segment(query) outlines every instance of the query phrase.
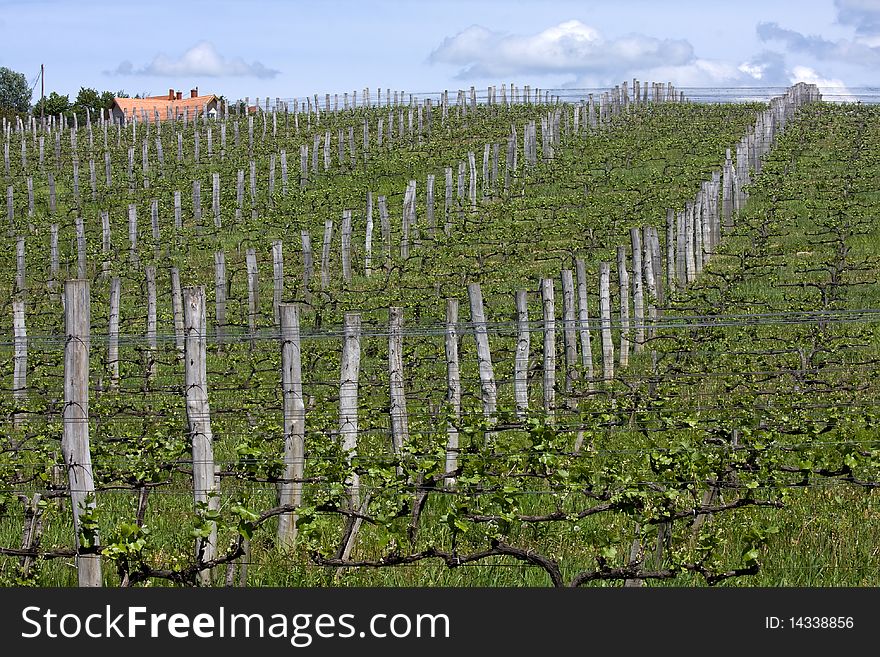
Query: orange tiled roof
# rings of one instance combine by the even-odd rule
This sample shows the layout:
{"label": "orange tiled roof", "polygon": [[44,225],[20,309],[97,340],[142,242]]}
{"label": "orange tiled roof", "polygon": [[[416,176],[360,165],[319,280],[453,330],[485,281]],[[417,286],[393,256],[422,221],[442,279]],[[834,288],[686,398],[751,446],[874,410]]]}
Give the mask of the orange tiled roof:
{"label": "orange tiled roof", "polygon": [[178,100],[168,100],[167,96],[142,98],[114,98],[114,105],[130,117],[135,112],[140,120],[142,117],[142,112],[146,112],[148,120],[153,121],[158,110],[160,120],[166,120],[168,115],[168,108],[171,107],[172,117],[183,113],[185,108],[189,108],[189,114],[194,115],[196,111],[201,112],[205,104],[218,100],[216,96],[211,94],[194,97],[189,97]]}

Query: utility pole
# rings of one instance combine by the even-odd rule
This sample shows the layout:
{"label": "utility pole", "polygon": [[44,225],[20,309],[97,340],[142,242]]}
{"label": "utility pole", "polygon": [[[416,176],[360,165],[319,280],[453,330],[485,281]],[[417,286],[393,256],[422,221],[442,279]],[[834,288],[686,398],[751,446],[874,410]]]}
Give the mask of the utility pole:
{"label": "utility pole", "polygon": [[40,105],[41,113],[41,126],[45,131],[44,114],[45,96],[44,73],[44,66],[45,65],[41,64],[41,71],[40,75],[41,83],[41,101]]}

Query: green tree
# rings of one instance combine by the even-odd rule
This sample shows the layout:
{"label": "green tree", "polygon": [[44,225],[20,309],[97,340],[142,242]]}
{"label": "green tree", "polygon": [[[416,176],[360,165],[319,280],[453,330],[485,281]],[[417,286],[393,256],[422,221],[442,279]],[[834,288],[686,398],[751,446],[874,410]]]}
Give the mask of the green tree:
{"label": "green tree", "polygon": [[0,110],[4,110],[8,112],[14,112],[23,113],[27,112],[30,106],[31,92],[24,74],[13,71],[5,67],[0,67]]}
{"label": "green tree", "polygon": [[102,97],[96,89],[91,88],[81,87],[73,104],[73,109],[80,120],[85,120],[87,111],[90,113],[91,117],[96,118],[104,107]]}
{"label": "green tree", "polygon": [[51,116],[70,111],[71,105],[68,95],[61,95],[54,91],[49,94],[49,95],[37,102],[34,108],[34,115],[38,116],[42,113],[46,116]]}

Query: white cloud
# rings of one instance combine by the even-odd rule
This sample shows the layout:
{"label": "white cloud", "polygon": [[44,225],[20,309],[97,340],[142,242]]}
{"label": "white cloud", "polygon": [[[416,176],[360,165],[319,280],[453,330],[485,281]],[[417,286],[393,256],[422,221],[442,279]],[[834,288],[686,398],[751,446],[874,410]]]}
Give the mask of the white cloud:
{"label": "white cloud", "polygon": [[550,74],[557,73],[595,76],[604,80],[616,79],[634,68],[649,68],[660,64],[683,65],[694,60],[693,47],[685,40],[661,39],[639,34],[631,34],[615,39],[606,39],[596,29],[576,20],[569,20],[532,35],[510,35],[492,31],[476,24],[445,40],[429,55],[428,62],[452,64],[462,67],[457,76],[461,78],[482,78],[521,74]]}
{"label": "white cloud", "polygon": [[800,82],[812,83],[817,85],[825,100],[841,102],[856,102],[857,98],[846,86],[842,80],[836,79],[824,78],[816,71],[808,66],[794,66],[791,73],[790,82],[793,84]]}
{"label": "white cloud", "polygon": [[256,60],[249,64],[239,57],[227,58],[221,55],[212,43],[203,40],[190,48],[179,57],[171,57],[163,53],[158,54],[150,63],[141,68],[135,68],[130,61],[123,61],[114,71],[106,72],[111,74],[165,77],[190,76],[219,77],[245,77],[272,78],[279,74],[278,70],[268,68]]}

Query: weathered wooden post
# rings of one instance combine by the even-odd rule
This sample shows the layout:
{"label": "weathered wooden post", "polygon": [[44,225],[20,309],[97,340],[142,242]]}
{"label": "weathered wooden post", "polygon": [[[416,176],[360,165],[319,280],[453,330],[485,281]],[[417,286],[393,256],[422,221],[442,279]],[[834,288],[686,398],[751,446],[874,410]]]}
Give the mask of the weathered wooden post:
{"label": "weathered wooden post", "polygon": [[607,383],[614,378],[614,347],[612,339],[612,334],[610,284],[610,264],[603,261],[600,265],[600,314],[603,361],[603,376]]}
{"label": "weathered wooden post", "polygon": [[313,256],[311,244],[310,235],[308,231],[304,230],[301,233],[301,239],[303,255],[303,282],[304,298],[307,303],[311,303],[311,281],[314,275]]}
{"label": "weathered wooden post", "polygon": [[257,318],[259,305],[258,290],[259,286],[258,277],[258,272],[255,248],[249,248],[246,252],[246,265],[248,284],[248,327],[252,346],[256,338]]}
{"label": "weathered wooden post", "polygon": [[111,380],[110,385],[111,389],[117,389],[119,384],[120,367],[119,366],[119,335],[120,313],[121,282],[119,277],[112,277],[110,285],[109,312],[108,325],[108,350],[107,359]]}
{"label": "weathered wooden post", "polygon": [[[630,347],[630,311],[629,305],[630,295],[629,274],[626,267],[626,248],[623,246],[618,246],[616,250],[619,288],[620,318],[620,347],[618,359],[620,368],[624,368],[628,366],[629,353]],[[639,313],[637,313],[637,325],[639,322],[638,317]]]}
{"label": "weathered wooden post", "polygon": [[157,303],[156,270],[154,265],[147,265],[145,269],[147,312],[146,332],[147,350],[146,356],[147,360],[147,373],[148,379],[154,378],[157,373],[157,359],[156,355],[157,347]]}
{"label": "weathered wooden post", "polygon": [[[304,465],[305,418],[305,407],[302,389],[301,348],[298,304],[282,303],[278,307],[281,332],[283,412],[284,416],[284,479],[280,486],[279,495],[279,504],[284,506],[300,507],[302,500]],[[295,511],[279,515],[277,535],[279,545],[289,549],[295,544],[297,532],[296,523],[297,515]]]}
{"label": "weathered wooden post", "polygon": [[[346,313],[344,321],[340,389],[339,432],[343,449],[350,463],[357,452],[358,426],[358,383],[361,351],[360,346],[360,333],[361,319],[359,313]],[[353,471],[346,482],[352,511],[358,511],[360,506],[360,494],[359,475]]]}
{"label": "weathered wooden post", "polygon": [[495,414],[497,403],[497,392],[489,344],[482,293],[479,283],[470,283],[468,287],[471,317],[471,322],[477,347],[478,365],[484,414],[489,417]]}
{"label": "weathered wooden post", "polygon": [[577,335],[575,301],[575,290],[573,272],[569,269],[564,269],[561,273],[563,304],[563,329],[566,369],[566,394],[569,395],[567,402],[570,407],[576,407],[576,403],[570,396],[578,379],[577,364]]}
{"label": "weathered wooden post", "polygon": [[222,344],[225,338],[226,314],[227,283],[225,261],[225,253],[221,251],[214,252],[215,276],[215,326],[216,336],[218,343]]}
{"label": "weathered wooden post", "polygon": [[403,356],[403,309],[399,307],[390,307],[389,312],[389,330],[388,357],[390,396],[390,406],[389,410],[391,427],[392,446],[395,454],[399,456],[402,452],[403,446],[409,441],[408,420],[404,387]]}
{"label": "weathered wooden post", "polygon": [[184,354],[184,333],[183,300],[179,269],[171,266],[170,270],[172,301],[172,310],[175,338],[175,343],[180,359]]}
{"label": "weathered wooden post", "polygon": [[595,374],[592,356],[591,335],[589,324],[589,318],[585,261],[581,258],[576,258],[575,265],[578,284],[578,327],[581,349],[582,366],[588,378],[588,387],[592,390]]}
{"label": "weathered wooden post", "polygon": [[352,214],[351,210],[343,210],[341,230],[341,245],[342,267],[343,281],[350,284],[352,273],[351,245],[352,241]]}
{"label": "weathered wooden post", "polygon": [[[13,378],[13,397],[17,404],[24,402],[27,397],[27,355],[28,345],[25,321],[25,302],[21,298],[13,300],[13,337],[14,355]],[[21,423],[22,413],[16,412],[13,417],[14,426],[18,428]]]}
{"label": "weathered wooden post", "polygon": [[321,290],[329,288],[330,278],[329,266],[330,260],[330,255],[332,236],[333,223],[332,219],[325,220],[325,226],[322,249],[321,270]]}
{"label": "weathered wooden post", "polygon": [[515,301],[517,316],[517,344],[515,353],[514,372],[514,393],[517,416],[524,417],[529,405],[528,394],[528,379],[530,344],[530,332],[527,303],[527,291],[518,289],[515,296]]}
{"label": "weathered wooden post", "polygon": [[553,415],[556,407],[555,394],[555,364],[556,360],[555,327],[556,326],[554,296],[554,280],[546,278],[541,280],[541,290],[543,318],[543,391],[544,411],[549,415]]}
{"label": "weathered wooden post", "polygon": [[[457,423],[460,419],[461,405],[461,394],[458,349],[457,329],[458,321],[458,299],[448,298],[446,302],[445,353],[447,368],[447,393],[446,397],[449,404],[452,417],[447,426],[447,440],[445,469],[446,473],[454,472],[458,466],[459,438]],[[455,477],[447,477],[444,481],[444,486],[447,490],[455,488]]]}
{"label": "weathered wooden post", "polygon": [[276,326],[280,325],[280,306],[283,300],[284,288],[284,276],[283,243],[280,239],[272,242],[273,276],[273,311],[274,321]]}
{"label": "weathered wooden post", "polygon": [[95,508],[95,491],[89,439],[89,362],[90,340],[90,307],[89,282],[80,278],[65,282],[64,293],[65,328],[66,338],[64,358],[64,396],[62,452],[68,476],[77,552],[76,560],[79,587],[98,587],[102,585],[101,558],[98,551],[99,537],[96,531],[83,528],[82,516],[92,513]]}
{"label": "weathered wooden post", "polygon": [[[216,511],[219,507],[219,493],[215,475],[212,433],[208,398],[206,358],[206,315],[204,287],[184,287],[185,361],[185,395],[187,415],[192,446],[194,503],[198,514],[206,510]],[[196,563],[201,564],[212,561],[217,556],[217,529],[215,521],[208,521],[210,529],[208,536],[196,538]],[[199,572],[200,585],[211,585],[211,570],[203,570]]]}

